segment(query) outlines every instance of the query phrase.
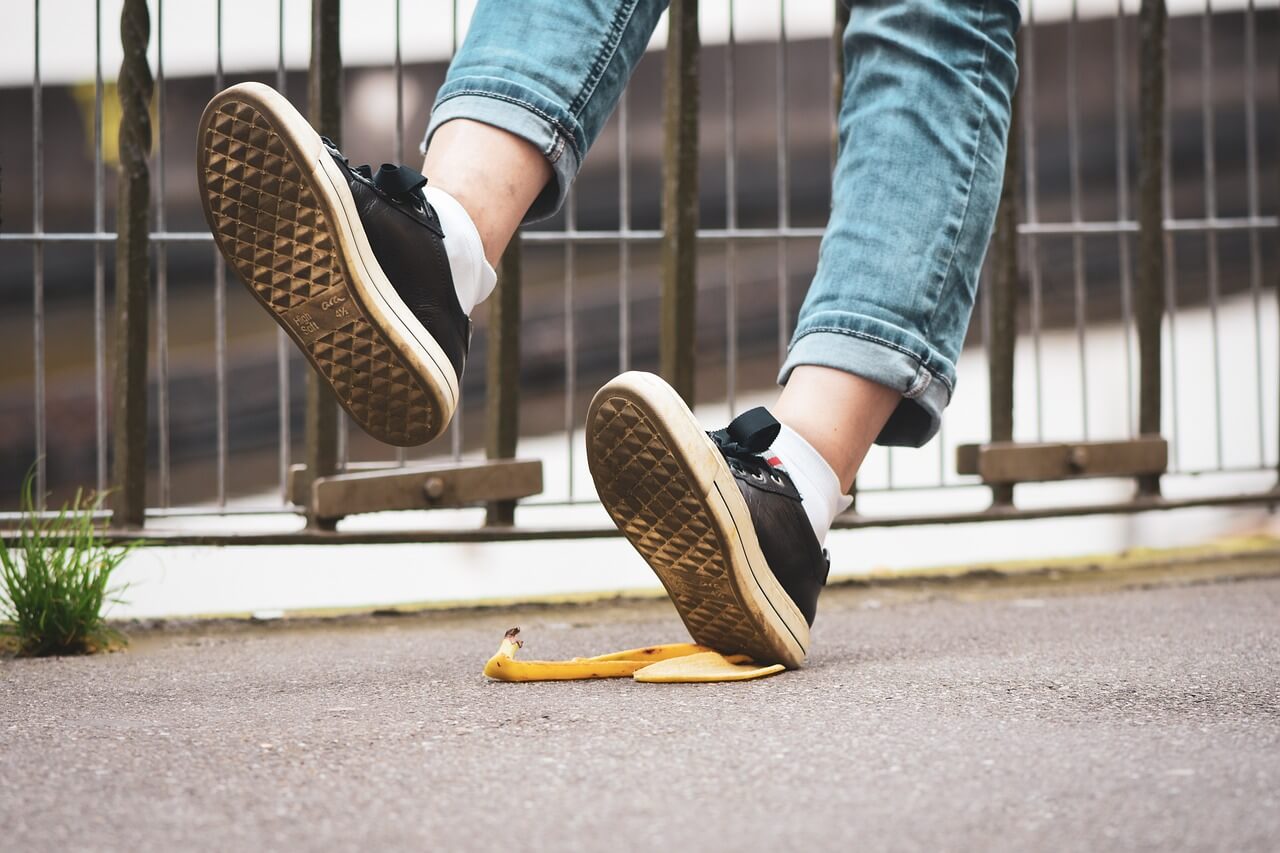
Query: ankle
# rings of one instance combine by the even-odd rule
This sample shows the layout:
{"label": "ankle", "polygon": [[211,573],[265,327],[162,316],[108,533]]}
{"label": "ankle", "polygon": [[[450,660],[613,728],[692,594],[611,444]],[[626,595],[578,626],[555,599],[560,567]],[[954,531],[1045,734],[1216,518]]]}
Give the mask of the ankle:
{"label": "ankle", "polygon": [[846,494],[836,473],[825,458],[801,435],[784,423],[780,432],[768,451],[770,463],[777,465],[787,472],[801,497],[804,510],[819,544],[823,542],[835,518],[850,506],[851,500]]}
{"label": "ankle", "polygon": [[551,166],[538,148],[522,138],[493,126],[465,119],[455,119],[439,125],[429,141],[422,171],[435,186],[446,191],[465,208],[480,236],[488,262],[495,266],[530,206],[551,178]]}
{"label": "ankle", "polygon": [[496,284],[496,274],[492,265],[486,260],[481,237],[472,219],[462,204],[446,191],[438,187],[427,186],[424,196],[438,216],[444,235],[444,245],[459,305],[469,317],[477,305],[491,294]]}
{"label": "ankle", "polygon": [[800,435],[827,463],[835,473],[844,492],[849,490],[868,451],[901,399],[900,392],[845,371],[810,365],[801,365],[793,370],[789,379],[772,411],[777,419]]}

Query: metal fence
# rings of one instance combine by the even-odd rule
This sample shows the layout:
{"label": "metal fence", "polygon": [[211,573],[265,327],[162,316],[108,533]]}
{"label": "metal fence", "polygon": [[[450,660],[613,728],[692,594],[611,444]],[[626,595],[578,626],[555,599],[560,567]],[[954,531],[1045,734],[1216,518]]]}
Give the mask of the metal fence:
{"label": "metal fence", "polygon": [[[1120,511],[1211,503],[1274,502],[1272,488],[1161,499],[1162,479],[1265,469],[1276,464],[1276,314],[1267,310],[1277,275],[1277,190],[1276,123],[1280,120],[1277,9],[1249,3],[1223,11],[1207,1],[1197,15],[1170,19],[1164,2],[1116,0],[1106,18],[1083,20],[1078,3],[1060,4],[1066,15],[1047,24],[1040,3],[1026,1],[1019,43],[1020,80],[1002,203],[974,325],[988,369],[988,429],[955,472],[945,429],[930,451],[876,451],[858,494],[984,486],[995,500],[978,511],[848,515],[841,523],[853,525]],[[522,434],[521,373],[522,291],[537,281],[560,290],[561,313],[563,469],[547,471],[552,495],[529,504],[585,503],[594,497],[574,485],[583,468],[578,440],[587,374],[637,367],[637,282],[645,275],[658,283],[655,366],[690,400],[714,401],[729,414],[760,383],[746,380],[742,319],[747,278],[756,304],[767,278],[780,360],[799,304],[795,268],[812,254],[823,228],[794,217],[793,99],[799,42],[787,32],[796,4],[779,3],[775,41],[749,49],[771,51],[773,222],[742,224],[741,53],[738,27],[746,5],[729,0],[701,5],[715,20],[719,67],[700,40],[697,0],[675,0],[670,7],[663,63],[661,223],[636,224],[635,109],[625,96],[601,141],[612,145],[613,181],[575,188],[559,221],[523,232],[508,253],[484,328],[484,405],[462,408],[436,456],[463,459],[466,423],[481,413],[488,456],[513,457]],[[35,0],[31,83],[31,229],[0,232],[0,249],[30,251],[32,369],[29,380],[37,490],[43,495],[59,448],[49,440],[47,254],[73,244],[91,246],[93,454],[79,481],[113,492],[114,525],[125,529],[164,515],[302,512],[288,500],[291,465],[304,461],[313,477],[340,470],[353,460],[353,436],[317,384],[307,388],[304,442],[298,440],[295,412],[301,361],[277,330],[270,382],[278,399],[273,444],[274,496],[237,495],[230,476],[238,461],[230,439],[227,271],[207,232],[170,226],[172,157],[193,165],[191,152],[171,150],[164,16],[188,7],[156,0],[124,0],[120,22],[124,60],[114,89],[121,107],[115,231],[109,231],[104,121],[111,103],[101,52],[115,25],[95,1],[92,231],[50,231],[45,223],[46,130],[41,75],[42,3]],[[169,253],[205,245],[212,278],[212,449],[208,500],[174,500]],[[335,139],[343,130],[338,0],[313,0],[309,19],[292,20],[279,0],[273,14],[279,42],[274,73],[256,75],[298,101],[303,93],[286,64],[286,32],[310,26],[313,46],[306,93],[313,122]],[[1135,497],[1029,509],[1013,505],[1013,483],[1085,474],[1132,476]],[[1104,372],[1123,377],[1112,405],[1123,413],[1123,430],[1107,448],[1096,441],[1098,365],[1089,359],[1095,328],[1115,307],[1120,356]],[[586,268],[611,281],[617,353],[581,361]],[[823,50],[825,169],[834,155],[834,117],[842,80],[841,33],[849,9],[836,2]],[[386,122],[396,160],[406,160],[406,127],[426,120],[406,113],[401,1],[393,0],[394,46],[387,58],[395,108]],[[1227,296],[1241,309],[1250,377],[1248,400],[1224,385],[1227,365],[1221,315]],[[1081,112],[1082,91],[1099,91],[1098,69],[1080,67],[1085,46],[1096,56],[1099,34],[1107,34],[1109,115],[1091,124]],[[1211,407],[1213,454],[1187,454],[1180,422],[1188,408]],[[1048,335],[1074,339],[1073,389],[1044,375]],[[225,85],[222,1],[214,0],[212,93]],[[894,479],[902,452],[932,455],[937,477]],[[1046,407],[1062,396],[1074,397],[1072,439],[1046,445],[1063,432]],[[1232,175],[1226,207],[1219,173],[1224,123],[1233,125]],[[1209,337],[1189,350],[1182,327],[1190,313],[1208,311]],[[436,4],[455,48],[465,25],[455,0]],[[1190,361],[1211,363],[1209,388],[1178,381]],[[1016,470],[1002,479],[981,468],[975,454],[991,452]],[[1198,146],[1185,145],[1188,99],[1198,100]],[[701,368],[708,324],[716,326],[713,380]],[[1168,464],[1151,465],[1151,439],[1168,438]],[[1247,459],[1233,448],[1241,419],[1250,421]],[[383,465],[404,467],[411,455],[385,447]],[[510,525],[512,506],[491,506],[489,522]],[[1218,39],[1228,28],[1233,54],[1226,72]],[[1112,175],[1099,175],[1091,155],[1106,149]],[[718,93],[718,122],[708,121],[707,89]],[[503,528],[479,536],[540,535],[540,531]],[[1014,402],[1035,415],[1015,430]],[[594,224],[580,225],[580,211],[589,200]],[[699,157],[712,142],[721,156],[711,163]],[[1110,276],[1117,285],[1100,296],[1096,282]],[[107,287],[114,246],[114,301]],[[724,193],[710,200],[698,179]],[[712,291],[720,318],[706,318]],[[1063,189],[1046,203],[1046,182]],[[614,252],[603,273],[598,253]],[[1185,305],[1189,284],[1202,294]]]}

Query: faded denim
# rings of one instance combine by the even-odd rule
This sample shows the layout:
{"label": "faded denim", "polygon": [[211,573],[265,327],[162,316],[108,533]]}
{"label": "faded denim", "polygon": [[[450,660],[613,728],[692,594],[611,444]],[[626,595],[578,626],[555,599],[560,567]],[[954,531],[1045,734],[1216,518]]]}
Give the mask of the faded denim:
{"label": "faded denim", "polygon": [[[839,152],[833,182],[833,208],[822,243],[815,278],[804,301],[778,382],[784,384],[795,366],[807,364],[838,368],[899,390],[905,396],[878,439],[881,444],[919,446],[935,434],[955,386],[955,366],[974,305],[978,276],[991,234],[1001,186],[1012,95],[1016,83],[1015,38],[1020,13],[1015,0],[884,0],[854,3],[845,36],[846,78],[839,118]],[[559,209],[583,159],[613,109],[666,4],[657,0],[481,0],[466,38],[439,93],[426,136],[452,118],[469,118],[503,128],[539,146],[553,166],[554,179],[528,212],[527,222],[547,217]]]}

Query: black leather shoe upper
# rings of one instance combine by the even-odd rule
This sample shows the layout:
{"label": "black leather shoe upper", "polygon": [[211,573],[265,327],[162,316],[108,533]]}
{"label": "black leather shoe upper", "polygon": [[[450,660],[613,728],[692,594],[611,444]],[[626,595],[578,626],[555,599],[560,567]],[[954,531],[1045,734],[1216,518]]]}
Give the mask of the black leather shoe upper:
{"label": "black leather shoe upper", "polygon": [[368,166],[352,167],[331,142],[324,138],[327,150],[345,173],[368,241],[380,265],[400,297],[440,346],[461,380],[470,340],[471,322],[459,305],[443,240],[444,234],[436,213],[426,201],[422,191],[428,179],[409,167],[384,164],[375,172]]}
{"label": "black leather shoe upper", "polygon": [[778,436],[781,426],[765,408],[757,407],[740,415],[724,429],[709,434],[726,459],[749,510],[762,551],[774,575],[811,626],[814,620],[818,598],[829,573],[829,559],[817,539],[802,505],[802,499],[786,472],[769,464],[762,455]]}

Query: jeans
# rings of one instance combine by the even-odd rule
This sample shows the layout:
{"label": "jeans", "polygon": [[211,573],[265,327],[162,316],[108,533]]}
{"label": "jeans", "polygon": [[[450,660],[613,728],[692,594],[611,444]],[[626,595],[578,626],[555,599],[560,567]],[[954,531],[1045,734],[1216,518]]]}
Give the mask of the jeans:
{"label": "jeans", "polygon": [[[833,181],[833,207],[820,249],[818,265],[779,376],[782,385],[799,364],[839,369],[898,390],[904,397],[877,439],[879,444],[921,446],[935,434],[955,386],[955,364],[965,336],[1000,194],[1013,91],[1016,83],[1015,36],[1020,14],[1016,0],[882,0],[854,3],[844,39],[845,83],[838,120],[839,150]],[[556,213],[586,154],[614,108],[666,5],[658,0],[480,0],[462,48],[451,65],[432,112],[426,139],[443,123],[461,117],[500,127],[538,146],[552,166],[554,178],[528,211],[527,222]]]}

